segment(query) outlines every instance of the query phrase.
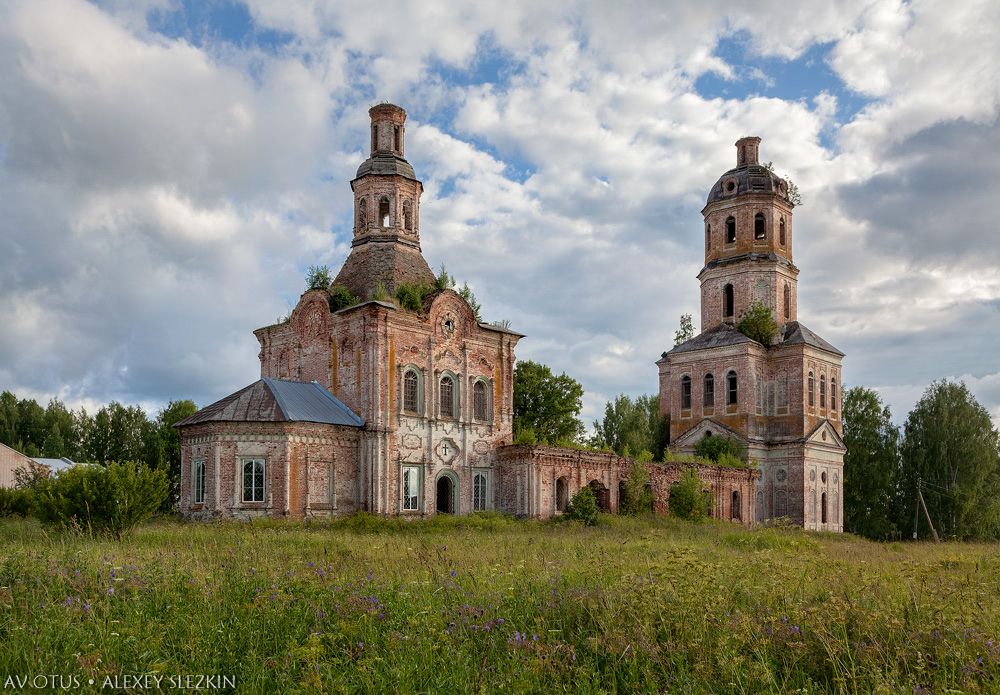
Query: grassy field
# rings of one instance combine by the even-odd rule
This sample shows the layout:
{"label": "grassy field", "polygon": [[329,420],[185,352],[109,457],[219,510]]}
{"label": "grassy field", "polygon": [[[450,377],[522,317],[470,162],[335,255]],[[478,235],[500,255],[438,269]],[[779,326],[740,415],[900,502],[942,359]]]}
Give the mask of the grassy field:
{"label": "grassy field", "polygon": [[329,525],[152,523],[123,543],[57,534],[29,521],[0,521],[0,679],[47,674],[75,675],[86,692],[120,675],[235,675],[238,690],[248,692],[716,692],[983,693],[1000,691],[1000,553],[996,544],[874,544],[854,538],[772,529],[745,531],[726,524],[605,518],[600,527],[514,521],[497,517],[470,517],[406,524],[358,518]]}

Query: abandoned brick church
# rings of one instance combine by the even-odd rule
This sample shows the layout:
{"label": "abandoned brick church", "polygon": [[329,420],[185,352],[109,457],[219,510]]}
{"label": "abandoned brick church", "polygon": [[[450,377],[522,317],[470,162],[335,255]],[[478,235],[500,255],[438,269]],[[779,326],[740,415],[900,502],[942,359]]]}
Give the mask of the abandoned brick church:
{"label": "abandoned brick church", "polygon": [[[406,113],[396,105],[380,104],[371,109],[371,150],[351,184],[354,196],[354,235],[351,251],[332,285],[348,288],[360,301],[344,308],[335,304],[327,288],[306,291],[287,320],[254,331],[260,346],[261,379],[178,423],[182,444],[181,513],[190,518],[317,517],[368,511],[378,514],[412,516],[492,510],[541,519],[560,514],[581,486],[592,487],[603,510],[616,512],[631,461],[613,454],[548,447],[512,445],[514,352],[522,334],[478,321],[468,302],[450,288],[427,293],[420,308],[388,301],[400,286],[433,286],[435,278],[420,250],[420,199],[423,188],[405,157]],[[672,431],[682,451],[707,432],[737,436],[748,442],[761,469],[694,466],[713,499],[713,515],[747,524],[782,512],[808,525],[814,521],[801,507],[808,484],[803,477],[820,455],[836,455],[840,421],[809,431],[803,441],[788,439],[795,424],[810,428],[834,411],[835,381],[821,388],[821,410],[796,411],[798,400],[789,396],[765,414],[743,395],[736,398],[736,408],[691,410],[691,379],[735,371],[742,388],[755,388],[757,378],[777,385],[781,371],[789,395],[800,377],[787,363],[797,356],[803,368],[836,380],[840,354],[793,321],[795,267],[791,265],[791,210],[779,179],[769,177],[767,190],[756,189],[756,143],[753,151],[713,189],[706,212],[708,223],[732,214],[740,231],[760,208],[769,221],[783,215],[780,248],[772,238],[766,250],[739,231],[737,242],[707,239],[703,289],[703,334],[667,354],[660,363],[661,406],[674,417]],[[759,280],[792,283],[785,291],[786,348],[712,339],[721,330],[732,334],[730,318],[746,305],[746,291],[759,292]],[[688,463],[651,464],[651,484],[657,510],[667,509],[670,489]],[[719,309],[707,292],[729,278],[729,308]],[[832,441],[829,451],[811,440],[821,432]],[[780,468],[784,507],[777,505],[777,474]],[[831,464],[822,470],[839,481],[840,470]],[[803,494],[793,492],[797,480]]]}

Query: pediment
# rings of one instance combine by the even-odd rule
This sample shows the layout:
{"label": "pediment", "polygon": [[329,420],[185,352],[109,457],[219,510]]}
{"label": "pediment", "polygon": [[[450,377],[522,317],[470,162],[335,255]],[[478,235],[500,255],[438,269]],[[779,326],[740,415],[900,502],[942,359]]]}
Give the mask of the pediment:
{"label": "pediment", "polygon": [[807,442],[846,450],[846,445],[842,437],[829,420],[822,420],[806,438]]}
{"label": "pediment", "polygon": [[707,435],[714,436],[720,436],[728,438],[734,438],[741,442],[746,443],[745,438],[741,436],[738,432],[710,418],[704,418],[696,425],[679,436],[672,444],[676,446],[685,447],[692,447],[703,438]]}

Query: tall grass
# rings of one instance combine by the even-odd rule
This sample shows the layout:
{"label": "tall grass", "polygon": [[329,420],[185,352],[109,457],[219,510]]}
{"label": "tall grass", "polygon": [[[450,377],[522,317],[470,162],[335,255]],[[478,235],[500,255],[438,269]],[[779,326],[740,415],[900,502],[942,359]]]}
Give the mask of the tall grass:
{"label": "tall grass", "polygon": [[72,673],[100,684],[105,675],[124,674],[235,674],[240,692],[726,692],[996,692],[1000,687],[1000,556],[995,545],[880,544],[785,529],[740,530],[728,524],[605,517],[597,528],[475,515],[411,522],[359,516],[328,523],[183,524],[162,521],[142,527],[125,543],[50,533],[31,521],[0,521],[0,674]]}

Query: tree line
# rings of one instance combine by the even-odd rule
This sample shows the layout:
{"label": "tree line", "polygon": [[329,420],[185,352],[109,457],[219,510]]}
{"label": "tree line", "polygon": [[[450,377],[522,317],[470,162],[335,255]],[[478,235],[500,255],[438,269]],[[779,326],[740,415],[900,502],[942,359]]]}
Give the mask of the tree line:
{"label": "tree line", "polygon": [[142,463],[152,469],[165,471],[170,482],[169,504],[176,500],[180,477],[180,437],[172,425],[195,412],[197,408],[192,400],[172,400],[152,418],[141,407],[113,402],[100,408],[93,416],[84,409],[70,410],[59,400],[52,398],[44,408],[34,399],[20,398],[8,390],[0,395],[0,442],[30,457],[67,458],[78,463],[96,463],[105,466],[114,461]]}

